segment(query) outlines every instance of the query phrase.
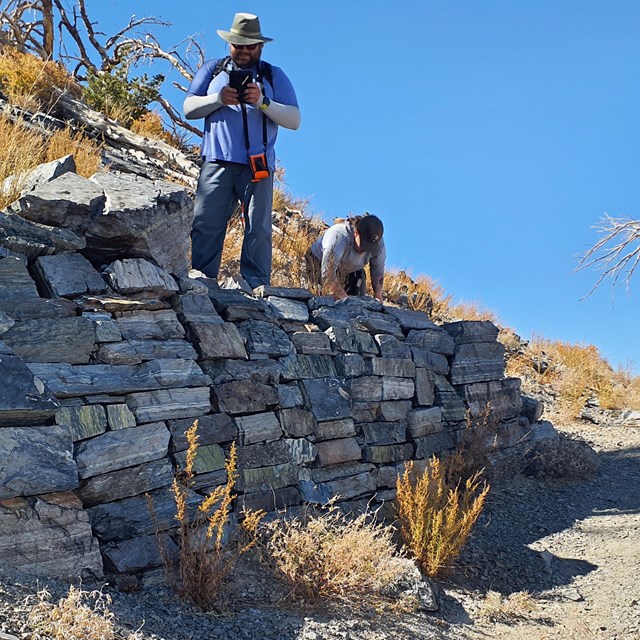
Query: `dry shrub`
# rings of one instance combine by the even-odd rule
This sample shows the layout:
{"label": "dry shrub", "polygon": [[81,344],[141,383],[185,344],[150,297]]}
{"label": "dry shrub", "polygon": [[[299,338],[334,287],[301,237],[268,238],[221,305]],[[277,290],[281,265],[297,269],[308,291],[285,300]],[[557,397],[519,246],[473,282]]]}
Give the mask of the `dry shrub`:
{"label": "dry shrub", "polygon": [[79,86],[68,72],[61,64],[51,61],[44,61],[30,54],[23,53],[10,46],[4,46],[0,51],[0,85],[8,97],[11,103],[30,109],[36,108],[48,108],[54,104],[59,90],[78,97],[81,91]]}
{"label": "dry shrub", "polygon": [[166,129],[163,124],[161,116],[156,112],[149,111],[133,121],[130,128],[133,132],[152,139],[161,140],[178,148],[181,146],[181,140],[175,135]]}
{"label": "dry shrub", "polygon": [[354,518],[344,515],[334,503],[329,503],[327,511],[308,513],[299,518],[277,520],[266,525],[267,540],[266,547],[278,570],[296,593],[309,600],[326,599],[345,602],[355,606],[362,606],[362,596],[373,597],[386,587],[396,582],[406,569],[402,558],[398,555],[393,540],[394,528],[375,522],[373,513],[365,512]]}
{"label": "dry shrub", "polygon": [[410,551],[425,574],[434,578],[446,572],[461,552],[483,508],[490,485],[480,482],[480,474],[476,474],[453,487],[449,486],[446,465],[434,456],[423,474],[414,474],[412,461],[407,462],[403,475],[398,477],[396,504],[401,527],[400,531],[404,544]]}
{"label": "dry shrub", "polygon": [[70,154],[74,156],[77,174],[89,178],[99,170],[101,163],[101,145],[97,143],[78,131],[74,131],[71,127],[67,126],[54,132],[47,142],[46,147],[44,161],[52,161]]}
{"label": "dry shrub", "polygon": [[[67,596],[59,600],[57,604],[51,603],[51,595],[45,590],[40,590],[37,595],[38,601],[29,612],[28,619],[28,624],[38,636],[53,640],[113,640],[124,637],[116,632],[114,625],[114,615],[109,609],[112,599],[101,591],[84,591],[71,585]],[[136,632],[127,636],[128,640],[136,640],[140,637]]]}
{"label": "dry shrub", "polygon": [[0,190],[0,209],[3,209],[18,198],[23,187],[28,173],[37,166],[41,159],[42,150],[44,141],[42,136],[28,127],[22,122],[14,123],[4,115],[0,115],[0,185],[7,177],[16,176],[10,183]]}
{"label": "dry shrub", "polygon": [[170,580],[175,586],[180,596],[206,612],[212,609],[222,584],[234,567],[238,557],[250,549],[255,543],[258,525],[265,514],[261,511],[246,511],[240,529],[247,536],[241,541],[237,539],[224,542],[225,533],[228,528],[232,502],[235,497],[233,490],[237,477],[237,460],[235,442],[232,446],[226,462],[227,482],[206,496],[197,508],[195,515],[191,515],[188,506],[189,496],[194,477],[194,465],[198,449],[197,420],[186,433],[188,447],[184,471],[175,477],[172,486],[177,512],[176,518],[178,522],[177,540],[179,548],[177,575],[174,568],[167,560],[167,555],[161,545],[162,557]]}
{"label": "dry shrub", "polygon": [[525,591],[512,593],[507,598],[498,592],[492,591],[488,591],[478,610],[478,616],[491,622],[496,622],[509,623],[526,619],[532,613],[537,609],[536,603],[530,594]]}
{"label": "dry shrub", "polygon": [[523,473],[542,479],[548,478],[581,479],[593,476],[599,469],[600,463],[596,452],[586,442],[571,439],[561,434],[558,440],[543,441],[537,444],[535,448],[527,453]]}

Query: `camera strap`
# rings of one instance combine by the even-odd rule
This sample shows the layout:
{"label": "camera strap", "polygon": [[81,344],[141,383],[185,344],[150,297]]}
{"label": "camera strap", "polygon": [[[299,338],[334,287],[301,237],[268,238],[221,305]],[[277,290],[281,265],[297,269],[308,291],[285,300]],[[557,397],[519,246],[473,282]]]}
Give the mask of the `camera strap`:
{"label": "camera strap", "polygon": [[[270,81],[270,84],[273,85],[271,67],[272,66],[259,60],[257,68],[257,81],[262,83],[264,78]],[[243,126],[246,152],[248,157],[250,156],[250,146],[248,120],[245,103],[241,103],[241,107],[243,120]],[[262,131],[264,152],[266,157],[268,143],[267,134],[267,119],[265,113],[262,111]]]}

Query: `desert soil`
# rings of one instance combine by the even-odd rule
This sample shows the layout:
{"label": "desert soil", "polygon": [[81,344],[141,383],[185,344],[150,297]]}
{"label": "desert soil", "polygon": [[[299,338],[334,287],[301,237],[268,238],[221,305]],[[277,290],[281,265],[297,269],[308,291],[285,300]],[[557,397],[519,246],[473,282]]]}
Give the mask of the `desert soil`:
{"label": "desert soil", "polygon": [[[104,588],[113,598],[111,609],[119,626],[118,638],[142,626],[137,636],[140,640],[199,640],[256,638],[263,640],[433,640],[504,638],[516,640],[578,639],[595,640],[640,640],[640,428],[576,423],[559,428],[565,433],[588,442],[598,453],[601,471],[591,478],[576,480],[542,480],[519,475],[491,491],[491,497],[468,545],[451,576],[441,583],[441,607],[439,612],[404,615],[365,613],[337,608],[318,610],[291,601],[285,588],[267,577],[258,564],[242,566],[228,601],[228,613],[216,616],[199,614],[182,605],[166,587],[150,582],[136,593],[124,593],[113,587]],[[30,606],[24,599],[44,584],[31,578],[8,573],[0,566],[0,638],[36,638],[24,623]],[[504,598],[527,591],[531,610],[516,606],[509,616],[508,606],[493,607],[493,618],[487,617],[487,593],[497,592]],[[67,586],[51,581],[47,584],[54,597],[64,594]]]}

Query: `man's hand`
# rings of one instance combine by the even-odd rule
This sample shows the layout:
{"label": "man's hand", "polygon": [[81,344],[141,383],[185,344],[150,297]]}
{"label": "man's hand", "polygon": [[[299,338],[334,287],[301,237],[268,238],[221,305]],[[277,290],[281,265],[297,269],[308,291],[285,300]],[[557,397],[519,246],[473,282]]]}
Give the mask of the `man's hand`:
{"label": "man's hand", "polygon": [[[248,104],[257,104],[262,98],[262,92],[258,83],[248,83],[244,91],[244,102]],[[220,91],[220,96],[222,103],[228,106],[232,106],[241,104],[237,90],[227,85]]]}

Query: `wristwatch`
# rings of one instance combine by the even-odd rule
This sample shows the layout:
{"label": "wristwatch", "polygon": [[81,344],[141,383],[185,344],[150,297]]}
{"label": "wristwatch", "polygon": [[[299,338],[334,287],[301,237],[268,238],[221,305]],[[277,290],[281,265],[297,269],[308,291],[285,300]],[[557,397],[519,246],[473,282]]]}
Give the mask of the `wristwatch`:
{"label": "wristwatch", "polygon": [[270,100],[267,96],[263,96],[262,103],[259,107],[260,110],[265,111],[266,111],[271,101]]}

